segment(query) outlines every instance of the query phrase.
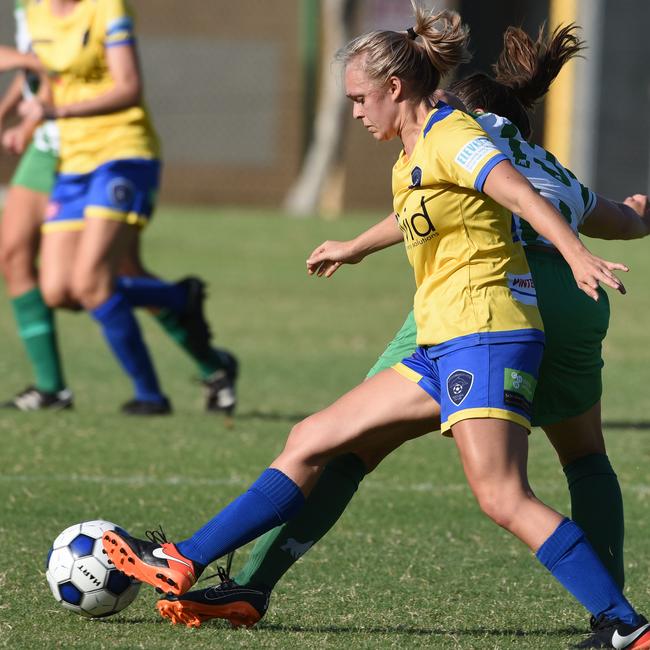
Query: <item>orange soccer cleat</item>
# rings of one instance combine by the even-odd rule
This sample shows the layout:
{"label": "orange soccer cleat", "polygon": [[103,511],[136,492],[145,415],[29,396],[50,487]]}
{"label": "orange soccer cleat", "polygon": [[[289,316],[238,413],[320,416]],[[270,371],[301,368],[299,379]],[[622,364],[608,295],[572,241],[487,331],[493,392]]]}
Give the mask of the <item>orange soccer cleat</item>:
{"label": "orange soccer cleat", "polygon": [[118,570],[133,578],[151,585],[160,593],[178,596],[189,590],[196,581],[203,568],[180,553],[174,544],[167,542],[163,531],[147,531],[148,541],[132,537],[123,532],[118,532],[113,530],[105,533],[101,539],[105,551]]}

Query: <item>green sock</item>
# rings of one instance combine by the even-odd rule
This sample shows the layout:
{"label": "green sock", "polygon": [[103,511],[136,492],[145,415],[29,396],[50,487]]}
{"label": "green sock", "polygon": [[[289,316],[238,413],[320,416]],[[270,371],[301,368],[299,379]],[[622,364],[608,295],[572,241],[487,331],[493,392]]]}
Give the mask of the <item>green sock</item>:
{"label": "green sock", "polygon": [[619,482],[607,456],[603,454],[594,454],[579,459],[567,465],[564,470],[568,482],[571,499],[572,518],[581,527],[603,563],[621,589],[624,585],[624,563],[623,558],[624,524],[623,502]]}
{"label": "green sock", "polygon": [[35,376],[35,386],[40,390],[46,392],[57,392],[65,387],[63,372],[58,347],[53,312],[45,303],[38,288],[34,288],[11,300],[15,318],[18,326],[19,335],[23,342]]}
{"label": "green sock", "polygon": [[154,315],[156,320],[167,334],[189,355],[196,364],[201,375],[202,379],[206,379],[216,371],[224,367],[224,362],[218,349],[210,349],[208,356],[198,355],[188,345],[188,332],[179,321],[178,317],[172,310],[162,310]]}
{"label": "green sock", "polygon": [[347,454],[336,458],[328,464],[297,517],[284,524],[273,529],[258,539],[245,565],[235,578],[238,584],[264,586],[271,589],[299,558],[329,531],[338,520],[351,500],[367,470],[356,454]]}

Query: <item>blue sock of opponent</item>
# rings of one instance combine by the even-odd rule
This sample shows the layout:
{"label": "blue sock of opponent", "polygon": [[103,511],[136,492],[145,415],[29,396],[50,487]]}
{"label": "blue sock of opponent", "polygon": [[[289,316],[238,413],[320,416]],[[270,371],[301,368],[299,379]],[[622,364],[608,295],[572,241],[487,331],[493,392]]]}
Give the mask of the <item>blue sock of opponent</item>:
{"label": "blue sock of opponent", "polygon": [[92,316],[100,323],[105,337],[115,355],[132,380],[134,385],[136,399],[145,401],[162,402],[165,398],[161,392],[153,365],[147,349],[141,335],[139,326],[125,297],[120,293],[114,293],[106,302],[91,311]]}
{"label": "blue sock of opponent", "polygon": [[139,307],[144,306],[151,306],[165,308],[179,313],[185,308],[188,297],[187,288],[180,284],[169,283],[156,278],[142,277],[131,277],[121,276],[117,278],[116,285],[117,290],[125,296],[131,306]]}
{"label": "blue sock of opponent", "polygon": [[554,576],[595,618],[604,613],[607,618],[616,618],[630,625],[637,625],[640,618],[625,597],[598,557],[579,526],[568,518],[563,520],[557,528],[538,550],[536,554],[537,558]]}
{"label": "blue sock of opponent", "polygon": [[182,555],[202,565],[206,565],[249,542],[265,532],[281,524],[295,516],[303,505],[305,498],[296,484],[280,470],[268,467],[247,491],[232,502],[191,537],[175,545]]}

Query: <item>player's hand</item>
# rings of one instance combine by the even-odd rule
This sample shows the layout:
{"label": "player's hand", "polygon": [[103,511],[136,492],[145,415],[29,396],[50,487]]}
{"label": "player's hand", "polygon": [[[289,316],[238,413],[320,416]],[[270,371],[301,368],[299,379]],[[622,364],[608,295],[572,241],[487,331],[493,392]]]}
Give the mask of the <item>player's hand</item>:
{"label": "player's hand", "polygon": [[35,98],[24,100],[18,105],[18,112],[21,117],[34,123],[39,123],[45,120],[54,118],[55,112],[54,106],[43,102]]}
{"label": "player's hand", "polygon": [[2,135],[2,147],[10,153],[17,155],[21,155],[25,150],[30,140],[29,135],[19,125],[6,130]]}
{"label": "player's hand", "polygon": [[579,288],[596,301],[599,299],[598,288],[601,283],[614,289],[622,294],[626,294],[626,289],[621,281],[614,273],[614,271],[629,271],[628,267],[621,263],[607,261],[592,254],[585,247],[575,262],[570,264],[574,277]]}
{"label": "player's hand", "polygon": [[627,197],[623,203],[631,208],[642,218],[650,218],[650,207],[647,195],[639,194],[634,194],[634,195]]}
{"label": "player's hand", "polygon": [[308,274],[320,277],[331,277],[342,264],[356,264],[362,260],[363,256],[354,251],[352,241],[345,242],[328,240],[323,243],[314,250],[306,261]]}

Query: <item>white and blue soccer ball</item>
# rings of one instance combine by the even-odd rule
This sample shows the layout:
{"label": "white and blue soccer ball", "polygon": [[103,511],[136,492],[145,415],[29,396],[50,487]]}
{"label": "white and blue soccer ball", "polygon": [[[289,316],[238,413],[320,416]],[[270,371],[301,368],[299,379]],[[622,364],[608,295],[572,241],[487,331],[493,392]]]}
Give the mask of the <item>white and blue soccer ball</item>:
{"label": "white and blue soccer ball", "polygon": [[102,549],[102,537],[105,532],[112,530],[124,531],[114,523],[103,520],[94,520],[73,525],[62,531],[54,541],[47,557],[46,576],[50,588],[55,598],[63,607],[81,615],[92,618],[109,616],[122,610],[132,603],[139,591],[141,583],[128,577],[116,570]]}

